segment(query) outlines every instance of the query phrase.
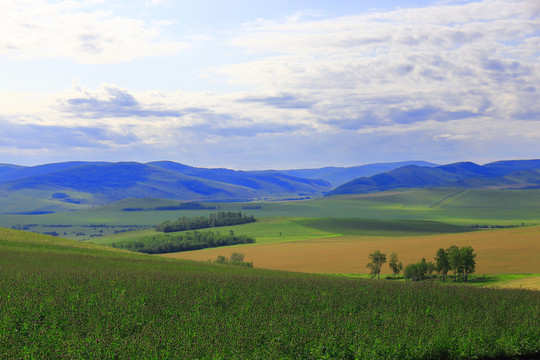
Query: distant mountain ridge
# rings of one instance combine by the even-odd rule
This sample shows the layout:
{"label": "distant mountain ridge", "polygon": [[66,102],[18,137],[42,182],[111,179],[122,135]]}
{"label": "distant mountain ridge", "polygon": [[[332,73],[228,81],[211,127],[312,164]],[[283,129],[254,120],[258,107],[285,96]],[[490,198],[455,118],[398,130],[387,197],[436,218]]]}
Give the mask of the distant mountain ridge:
{"label": "distant mountain ridge", "polygon": [[128,198],[159,198],[186,201],[247,201],[268,198],[317,196],[333,187],[328,182],[323,180],[301,178],[277,172],[253,171],[240,171],[225,169],[211,169],[197,168],[172,162],[161,161],[144,164],[133,162],[108,163],[104,162],[69,162],[26,167],[0,163],[0,213],[10,213],[23,211],[53,211],[84,208],[93,205],[100,205]]}
{"label": "distant mountain ridge", "polygon": [[430,167],[438,166],[436,164],[424,161],[403,161],[401,162],[377,163],[348,167],[327,167],[312,169],[277,170],[280,172],[299,177],[317,179],[323,179],[329,182],[334,186],[338,186],[356,178],[371,176],[380,173],[393,170],[400,167],[411,165]]}
{"label": "distant mountain ridge", "polygon": [[[373,164],[346,168],[330,167],[315,169],[243,171],[220,168],[198,168],[170,161],[156,161],[147,163],[127,162],[82,162],[78,161],[30,166],[0,164],[0,213],[39,213],[82,209],[131,198],[153,198],[180,201],[243,201],[318,197],[324,194],[348,194],[365,193],[403,188],[447,187],[464,188],[540,188],[540,160],[514,160],[495,162],[483,165],[467,162],[442,165],[419,161]],[[367,176],[360,176],[334,188],[330,182],[337,182],[357,174],[374,174]]]}
{"label": "distant mountain ridge", "polygon": [[533,188],[540,187],[540,160],[511,160],[509,161],[499,161],[481,165],[470,162],[460,162],[446,165],[431,167],[424,167],[413,165],[404,166],[393,170],[368,177],[361,177],[357,178],[337,187],[329,193],[330,195],[343,194],[353,194],[366,193],[404,188],[450,187],[465,188],[499,188],[503,189],[518,188]]}

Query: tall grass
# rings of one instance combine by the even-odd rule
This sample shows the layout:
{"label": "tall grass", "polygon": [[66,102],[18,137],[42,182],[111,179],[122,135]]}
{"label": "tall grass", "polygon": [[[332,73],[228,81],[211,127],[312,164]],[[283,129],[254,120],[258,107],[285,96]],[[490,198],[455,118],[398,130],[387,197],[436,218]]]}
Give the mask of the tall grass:
{"label": "tall grass", "polygon": [[0,235],[0,340],[0,357],[7,359],[75,358],[132,359],[176,358],[229,359],[281,358],[288,359],[372,359],[467,358],[540,354],[540,292],[517,290],[496,290],[469,287],[403,283],[267,271],[161,259],[153,257],[81,246],[71,248],[68,241],[60,244],[48,240],[40,245],[38,237],[31,239],[33,246],[27,246],[28,240]]}

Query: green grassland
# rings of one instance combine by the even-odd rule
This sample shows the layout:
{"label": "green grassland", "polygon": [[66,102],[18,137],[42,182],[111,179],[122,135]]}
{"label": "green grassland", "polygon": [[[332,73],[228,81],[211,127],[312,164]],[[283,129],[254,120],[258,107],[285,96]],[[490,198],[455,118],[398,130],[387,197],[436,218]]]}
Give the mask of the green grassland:
{"label": "green grassland", "polygon": [[[302,225],[297,222],[303,218],[259,218],[256,222],[240,225],[212,228],[212,231],[226,233],[232,230],[236,233],[246,235],[251,237],[255,237],[258,244],[272,243],[281,242],[336,236],[334,233],[323,231]],[[144,236],[155,234],[155,230],[151,229],[121,233],[109,236],[93,238],[91,241],[96,244],[109,245],[121,241],[125,241],[136,240]]]}
{"label": "green grassland", "polygon": [[[233,231],[238,234],[243,234],[257,239],[257,244],[264,244],[303,240],[317,238],[323,238],[344,235],[379,236],[409,236],[442,234],[475,231],[469,227],[454,225],[431,221],[405,220],[388,220],[341,218],[280,218],[261,218],[256,222],[247,224],[214,228],[212,230],[217,232],[226,233]],[[91,241],[97,244],[109,245],[123,241],[137,240],[154,232],[150,229],[133,231],[101,237],[92,238]]]}
{"label": "green grassland", "polygon": [[40,209],[44,212],[50,212],[80,210],[86,209],[90,206],[85,203],[93,199],[93,195],[72,191],[67,191],[63,192],[71,199],[77,199],[72,202],[60,201],[52,197],[55,191],[50,190],[28,189],[20,189],[22,190],[8,191],[0,190],[0,207],[2,213],[24,213],[31,209]]}
{"label": "green grassland", "polygon": [[430,283],[421,284],[282,272],[166,259],[123,251],[91,244],[0,228],[0,358],[11,359],[83,358],[128,359],[182,358],[189,359],[390,359],[469,359],[540,355],[540,292],[533,291],[438,285]]}
{"label": "green grassland", "polygon": [[297,221],[298,224],[311,228],[332,233],[344,235],[375,236],[414,236],[440,234],[467,232],[473,230],[469,227],[461,226],[432,221],[410,220],[383,220],[365,219],[343,218],[310,218]]}
{"label": "green grassland", "polygon": [[[274,220],[266,223],[267,229],[256,227],[261,231],[253,236],[273,237],[276,242],[284,236],[311,236],[311,231],[306,227],[300,228],[290,219],[299,218],[348,218],[382,220],[392,220],[431,221],[440,222],[442,227],[449,228],[446,224],[463,226],[478,225],[540,225],[540,190],[474,190],[452,189],[416,189],[359,195],[343,196],[334,196],[322,199],[299,201],[252,203],[203,203],[209,206],[215,206],[216,210],[129,211],[121,211],[126,208],[149,208],[174,205],[175,201],[152,199],[130,199],[97,208],[42,215],[0,215],[0,226],[8,227],[30,225],[37,226],[32,230],[40,233],[54,231],[65,237],[82,240],[92,239],[137,226],[153,226],[167,220],[174,220],[182,216],[206,216],[217,211],[241,211],[258,219],[271,218],[282,219],[284,223],[278,226]],[[50,225],[86,226],[86,231],[75,230],[66,232],[63,228],[54,229]],[[89,225],[109,225],[109,229],[104,228],[88,229]],[[256,206],[261,207],[257,209],[244,209],[245,206]],[[318,231],[324,236],[326,231]],[[79,232],[85,235],[76,236]],[[328,233],[336,233],[334,229]]]}

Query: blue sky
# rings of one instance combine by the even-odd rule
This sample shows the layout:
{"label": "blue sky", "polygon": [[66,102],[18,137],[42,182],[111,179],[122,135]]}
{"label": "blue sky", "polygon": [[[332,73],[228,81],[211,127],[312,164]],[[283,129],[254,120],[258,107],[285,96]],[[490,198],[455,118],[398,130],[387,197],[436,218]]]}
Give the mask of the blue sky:
{"label": "blue sky", "polygon": [[0,162],[27,165],[74,160],[138,161],[171,160],[194,166],[245,169],[277,169],[343,166],[416,159],[442,163],[467,160],[483,163],[500,159],[540,158],[540,2],[530,0],[438,1],[269,1],[77,0],[6,0],[0,3]]}

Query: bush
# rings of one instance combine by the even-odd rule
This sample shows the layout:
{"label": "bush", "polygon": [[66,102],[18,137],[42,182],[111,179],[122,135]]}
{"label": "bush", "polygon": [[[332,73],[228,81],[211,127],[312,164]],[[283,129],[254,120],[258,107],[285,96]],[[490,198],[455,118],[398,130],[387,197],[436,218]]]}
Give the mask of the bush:
{"label": "bush", "polygon": [[235,252],[233,253],[232,253],[229,259],[222,255],[218,256],[214,262],[215,264],[234,265],[236,266],[253,267],[253,262],[244,262],[244,254]]}
{"label": "bush", "polygon": [[155,236],[146,236],[135,240],[115,243],[115,247],[138,252],[152,254],[176,252],[231,245],[255,243],[255,239],[246,235],[235,235],[233,231],[226,235],[209,231],[203,232],[193,231],[195,232],[189,232],[177,234],[163,234]]}
{"label": "bush", "polygon": [[166,221],[156,226],[156,231],[166,233],[200,229],[214,227],[238,225],[256,221],[256,219],[251,215],[246,215],[240,212],[219,212],[215,214],[212,214],[208,217],[199,216],[190,218],[184,216],[179,218],[175,221]]}

